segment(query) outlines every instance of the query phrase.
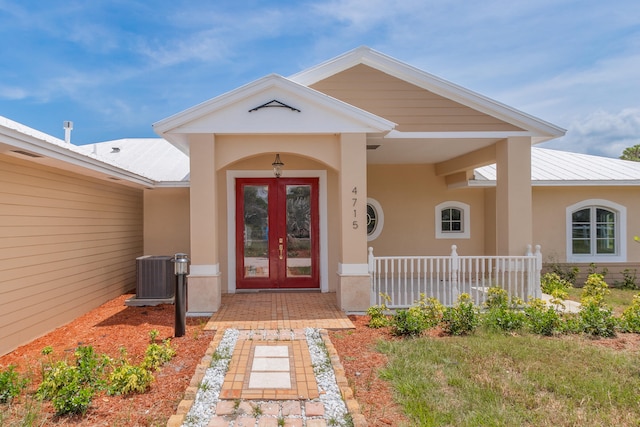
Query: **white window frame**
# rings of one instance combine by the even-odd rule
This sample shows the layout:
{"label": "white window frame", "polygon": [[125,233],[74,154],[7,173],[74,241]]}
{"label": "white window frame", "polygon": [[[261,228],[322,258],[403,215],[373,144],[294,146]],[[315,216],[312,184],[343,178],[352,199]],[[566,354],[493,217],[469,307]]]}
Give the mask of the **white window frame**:
{"label": "white window frame", "polygon": [[[627,230],[627,218],[626,207],[617,203],[603,199],[587,199],[566,207],[566,252],[567,262],[601,262],[627,262],[627,242],[626,238]],[[615,239],[616,243],[616,254],[573,254],[572,218],[572,214],[580,209],[593,208],[602,208],[614,212],[616,221],[615,225],[616,231]],[[590,236],[595,237],[593,228]]]}
{"label": "white window frame", "polygon": [[[459,201],[446,201],[439,204],[435,207],[435,235],[436,239],[470,239],[471,232],[470,227],[470,205]],[[443,231],[442,228],[441,214],[442,210],[453,208],[460,210],[462,213],[462,231]]]}
{"label": "white window frame", "polygon": [[379,202],[372,198],[367,198],[367,204],[372,206],[376,212],[377,216],[377,223],[375,228],[371,235],[367,234],[367,241],[372,241],[379,237],[382,231],[384,224],[384,214],[381,206]]}

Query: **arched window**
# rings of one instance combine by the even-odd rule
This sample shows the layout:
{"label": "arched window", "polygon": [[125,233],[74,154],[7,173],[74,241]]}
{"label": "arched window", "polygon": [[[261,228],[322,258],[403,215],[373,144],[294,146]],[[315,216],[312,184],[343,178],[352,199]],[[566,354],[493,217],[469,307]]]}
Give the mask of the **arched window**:
{"label": "arched window", "polygon": [[383,211],[380,204],[377,200],[368,197],[367,202],[367,240],[370,241],[375,240],[380,234],[382,230],[384,223],[384,218]]}
{"label": "arched window", "polygon": [[447,201],[436,206],[435,213],[435,227],[437,239],[466,239],[470,238],[470,206],[465,203],[454,201]]}
{"label": "arched window", "polygon": [[567,261],[572,262],[626,262],[626,207],[606,200],[593,199],[583,201],[568,207],[566,212],[567,230]]}

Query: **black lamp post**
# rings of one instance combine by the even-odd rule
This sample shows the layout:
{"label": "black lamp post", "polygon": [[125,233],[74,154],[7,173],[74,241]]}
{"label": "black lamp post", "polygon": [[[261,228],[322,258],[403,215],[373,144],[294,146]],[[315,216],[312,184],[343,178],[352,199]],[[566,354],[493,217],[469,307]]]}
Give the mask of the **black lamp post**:
{"label": "black lamp post", "polygon": [[174,337],[180,337],[184,336],[186,327],[186,277],[188,273],[188,265],[189,259],[187,254],[183,253],[177,253],[174,257],[174,270],[176,277],[175,302],[175,328]]}

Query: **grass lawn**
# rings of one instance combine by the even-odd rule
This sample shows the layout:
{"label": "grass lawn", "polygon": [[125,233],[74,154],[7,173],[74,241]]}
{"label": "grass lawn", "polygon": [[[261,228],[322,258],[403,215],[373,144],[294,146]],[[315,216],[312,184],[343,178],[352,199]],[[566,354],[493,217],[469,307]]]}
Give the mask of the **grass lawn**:
{"label": "grass lawn", "polygon": [[377,349],[389,357],[388,367],[381,371],[381,376],[392,384],[398,401],[415,426],[609,426],[638,425],[640,418],[639,396],[640,384],[640,370],[637,353],[625,350],[616,350],[594,344],[589,339],[578,336],[565,336],[558,338],[547,338],[528,334],[516,336],[478,332],[472,336],[437,338],[426,337],[396,341],[380,341]]}
{"label": "grass lawn", "polygon": [[[640,290],[636,290],[613,288],[609,288],[610,294],[606,296],[604,300],[605,304],[613,309],[614,315],[619,316],[627,307],[631,306],[633,300],[633,296],[639,294]],[[571,288],[569,291],[569,297],[568,299],[579,302],[581,298],[583,289],[581,288]]]}

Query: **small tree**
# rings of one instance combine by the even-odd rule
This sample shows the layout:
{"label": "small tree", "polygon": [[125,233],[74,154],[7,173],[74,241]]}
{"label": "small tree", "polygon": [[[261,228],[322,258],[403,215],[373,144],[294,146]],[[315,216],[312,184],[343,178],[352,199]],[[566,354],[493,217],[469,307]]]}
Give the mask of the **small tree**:
{"label": "small tree", "polygon": [[625,160],[636,161],[640,161],[640,144],[633,145],[635,146],[625,148],[623,151],[622,156],[621,154],[620,159]]}

